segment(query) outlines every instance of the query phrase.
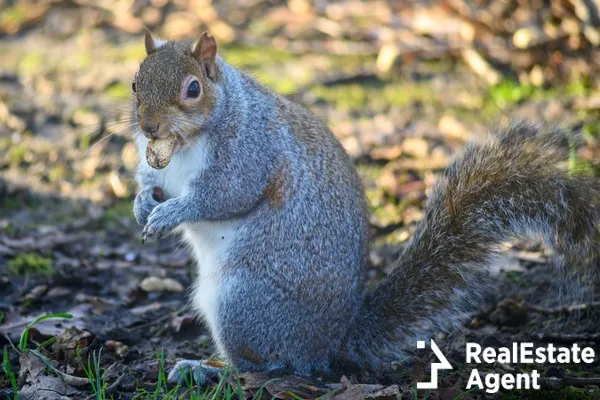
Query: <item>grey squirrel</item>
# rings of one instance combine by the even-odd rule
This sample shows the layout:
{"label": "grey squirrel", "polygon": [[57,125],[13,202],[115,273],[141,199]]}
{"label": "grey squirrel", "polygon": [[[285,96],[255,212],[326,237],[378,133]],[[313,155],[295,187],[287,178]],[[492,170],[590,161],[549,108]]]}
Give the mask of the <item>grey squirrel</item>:
{"label": "grey squirrel", "polygon": [[[141,157],[137,178],[140,188],[133,209],[145,241],[156,240],[174,231],[180,231],[197,259],[198,276],[193,288],[192,305],[207,323],[219,353],[240,371],[287,372],[304,374],[359,370],[382,376],[390,371],[395,361],[408,359],[418,341],[460,325],[463,313],[476,301],[485,280],[484,272],[502,243],[515,237],[539,235],[558,252],[560,265],[571,268],[591,266],[599,254],[600,188],[595,178],[568,170],[568,161],[575,139],[560,130],[539,125],[516,124],[493,135],[487,142],[468,144],[434,185],[425,214],[391,272],[373,291],[365,292],[363,275],[367,261],[369,234],[367,210],[361,181],[349,156],[324,123],[304,108],[272,92],[218,57],[216,40],[205,33],[197,42],[176,41],[158,42],[147,31],[145,39],[147,58],[142,62],[133,82],[134,113],[141,129],[136,141]],[[191,371],[200,381],[211,372],[210,364],[185,360],[178,363],[168,378],[175,381]],[[167,165],[151,167],[146,157],[151,146],[165,140]]]}

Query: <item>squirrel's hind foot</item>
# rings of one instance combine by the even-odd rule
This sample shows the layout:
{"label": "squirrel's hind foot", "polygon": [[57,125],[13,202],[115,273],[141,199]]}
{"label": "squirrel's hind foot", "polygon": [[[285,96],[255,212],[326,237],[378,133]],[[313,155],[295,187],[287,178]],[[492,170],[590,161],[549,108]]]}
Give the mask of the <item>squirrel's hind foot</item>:
{"label": "squirrel's hind foot", "polygon": [[180,360],[169,373],[167,380],[170,384],[186,383],[195,383],[201,386],[206,386],[211,383],[217,383],[222,375],[225,373],[226,365],[223,363],[217,361],[205,360]]}

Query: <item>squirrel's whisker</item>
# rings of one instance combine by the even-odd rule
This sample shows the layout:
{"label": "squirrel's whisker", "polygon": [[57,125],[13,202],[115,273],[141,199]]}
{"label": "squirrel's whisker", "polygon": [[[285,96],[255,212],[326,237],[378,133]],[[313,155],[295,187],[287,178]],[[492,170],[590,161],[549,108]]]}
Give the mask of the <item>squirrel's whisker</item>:
{"label": "squirrel's whisker", "polygon": [[125,128],[123,131],[117,131],[113,132],[106,136],[102,138],[91,146],[82,156],[81,159],[85,158],[85,156],[97,146],[101,143],[108,139],[117,134],[120,134],[125,131],[125,129],[128,129],[136,125],[132,124],[128,126],[130,127]]}
{"label": "squirrel's whisker", "polygon": [[[173,125],[175,130],[182,139],[186,142],[188,146],[195,154],[198,158],[200,158],[200,154],[197,153],[197,151],[196,146],[193,146],[184,134],[177,123],[174,123]],[[183,151],[183,146],[182,149]]]}

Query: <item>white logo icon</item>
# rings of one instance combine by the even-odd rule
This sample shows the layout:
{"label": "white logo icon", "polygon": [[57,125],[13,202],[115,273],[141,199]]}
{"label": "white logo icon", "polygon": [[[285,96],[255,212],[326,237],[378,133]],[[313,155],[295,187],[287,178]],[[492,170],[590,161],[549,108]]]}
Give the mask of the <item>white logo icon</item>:
{"label": "white logo icon", "polygon": [[[417,389],[437,389],[438,385],[438,370],[452,369],[452,367],[435,342],[431,338],[430,345],[431,343],[431,348],[437,357],[440,362],[436,362],[431,364],[431,382],[417,382]],[[417,341],[417,349],[425,349],[425,341]]]}

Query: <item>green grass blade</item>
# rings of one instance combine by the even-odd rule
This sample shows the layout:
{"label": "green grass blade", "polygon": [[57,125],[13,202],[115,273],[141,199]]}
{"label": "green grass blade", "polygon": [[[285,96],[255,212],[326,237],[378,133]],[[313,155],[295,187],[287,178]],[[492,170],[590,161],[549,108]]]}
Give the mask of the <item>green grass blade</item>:
{"label": "green grass blade", "polygon": [[3,369],[4,373],[8,376],[13,392],[13,400],[18,400],[19,398],[18,392],[18,388],[15,374],[12,372],[11,368],[10,359],[9,359],[7,347],[5,346],[3,350]]}
{"label": "green grass blade", "polygon": [[230,366],[228,363],[224,370],[222,375],[220,377],[219,382],[216,388],[212,398],[213,400],[217,399],[224,387],[226,380],[230,373]]}
{"label": "green grass blade", "polygon": [[161,349],[160,353],[157,353],[159,371],[158,372],[158,377],[157,386],[154,393],[153,398],[153,400],[158,400],[160,392],[162,391],[163,381],[166,381],[164,367],[164,351]]}
{"label": "green grass blade", "polygon": [[48,358],[40,352],[38,350],[32,349],[31,352],[41,359],[48,368],[54,372],[55,370],[56,372],[56,368]]}
{"label": "green grass blade", "polygon": [[239,375],[239,371],[237,372],[236,373],[236,391],[239,399],[244,399],[244,395]]}
{"label": "green grass blade", "polygon": [[103,380],[101,372],[100,365],[101,352],[102,348],[101,347],[98,353],[94,352],[92,353],[93,358],[95,378],[96,382],[96,386],[98,389],[96,392],[96,396],[97,400],[104,400],[105,396],[104,391],[107,383]]}
{"label": "green grass blade", "polygon": [[36,324],[42,321],[53,318],[57,318],[70,319],[73,317],[71,314],[65,313],[55,313],[51,314],[47,314],[36,319],[32,322],[27,325],[21,336],[19,343],[19,347],[22,351],[26,350],[27,343],[28,341],[29,329]]}
{"label": "green grass blade", "polygon": [[57,341],[56,337],[52,337],[43,342],[37,346],[36,350],[41,350],[39,349],[43,348],[48,345],[53,343]]}
{"label": "green grass blade", "polygon": [[9,375],[10,371],[11,373],[10,364],[10,360],[9,360],[7,347],[5,346],[3,350],[3,370],[6,375]]}

